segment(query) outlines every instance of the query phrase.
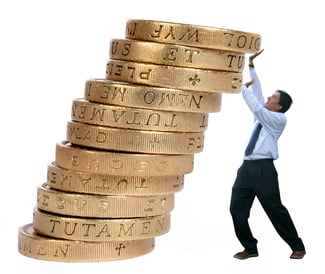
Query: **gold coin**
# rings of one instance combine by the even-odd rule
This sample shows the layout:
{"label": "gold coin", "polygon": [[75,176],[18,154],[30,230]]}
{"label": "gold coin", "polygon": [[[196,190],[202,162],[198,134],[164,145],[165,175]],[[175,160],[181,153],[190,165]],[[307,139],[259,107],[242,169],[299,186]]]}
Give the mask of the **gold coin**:
{"label": "gold coin", "polygon": [[198,113],[178,112],[153,110],[138,108],[133,108],[120,106],[100,104],[91,102],[84,99],[75,99],[72,104],[71,117],[73,121],[90,124],[121,128],[162,131],[185,132],[201,132],[206,130],[208,125],[208,113]]}
{"label": "gold coin", "polygon": [[260,50],[261,44],[261,37],[259,34],[236,30],[203,26],[170,22],[136,19],[131,19],[126,22],[125,38],[131,39],[184,45],[223,50],[245,53],[254,53]]}
{"label": "gold coin", "polygon": [[126,39],[112,39],[110,45],[109,58],[114,59],[146,63],[186,67],[193,68],[238,72],[242,72],[245,64],[245,57],[244,53],[239,53],[228,51],[203,48],[185,46],[174,44],[159,43]]}
{"label": "gold coin", "polygon": [[151,109],[175,111],[187,112],[210,113],[221,111],[222,93],[216,93],[175,89],[162,87],[157,87],[121,82],[112,81],[104,79],[91,79],[86,81],[85,86],[84,96],[87,100],[99,103],[133,107]]}
{"label": "gold coin", "polygon": [[239,93],[242,82],[242,73],[220,71],[214,70],[207,70],[190,68],[186,68],[171,66],[132,62],[116,60],[111,59],[107,62],[106,73],[106,79],[111,80],[153,86],[173,88],[187,90],[207,92]]}
{"label": "gold coin", "polygon": [[147,239],[124,241],[87,242],[58,239],[44,236],[38,234],[34,231],[33,224],[27,224],[19,228],[18,235],[18,249],[19,253],[27,257],[42,260],[61,262],[94,262],[118,260],[132,258],[146,254],[152,251],[155,246],[155,238]]}
{"label": "gold coin", "polygon": [[150,131],[104,127],[82,123],[72,122],[67,122],[67,129],[66,140],[73,144],[86,147],[97,148],[106,150],[123,151],[142,153],[176,154],[190,154],[202,152],[204,144],[204,133],[202,132],[195,133],[181,132],[168,132]]}
{"label": "gold coin", "polygon": [[143,196],[101,195],[58,191],[50,188],[48,184],[45,183],[37,187],[37,207],[41,210],[58,214],[77,217],[108,218],[148,217],[149,216],[162,215],[171,212],[174,207],[174,194],[166,194],[150,196]]}
{"label": "gold coin", "polygon": [[125,176],[111,175],[97,174],[86,172],[70,170],[58,167],[55,162],[48,165],[47,174],[47,182],[50,187],[58,190],[82,193],[89,193],[107,195],[123,195],[140,196],[153,195],[170,194],[178,192],[182,190],[184,186],[184,175],[172,176]]}
{"label": "gold coin", "polygon": [[101,150],[91,149],[73,145],[66,141],[56,143],[55,161],[57,165],[63,168],[69,169],[77,171],[96,173],[96,174],[132,176],[165,176],[182,174],[186,174],[192,172],[194,165],[194,155],[192,154],[175,155],[159,154],[145,154],[137,153],[115,152]]}
{"label": "gold coin", "polygon": [[88,241],[96,242],[103,241],[120,241],[146,239],[160,236],[167,233],[170,228],[170,213],[154,216],[146,217],[124,218],[109,218],[105,219],[101,218],[81,218],[58,215],[45,212],[35,208],[33,214],[33,226],[36,232],[42,235],[51,237],[71,240]]}

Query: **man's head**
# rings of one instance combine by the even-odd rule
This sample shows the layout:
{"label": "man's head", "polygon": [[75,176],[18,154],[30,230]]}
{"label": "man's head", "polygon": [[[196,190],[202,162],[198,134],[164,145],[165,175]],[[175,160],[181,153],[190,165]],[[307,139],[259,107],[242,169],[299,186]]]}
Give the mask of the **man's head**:
{"label": "man's head", "polygon": [[290,95],[286,92],[282,90],[277,90],[273,95],[268,97],[267,99],[268,99],[264,106],[269,110],[272,111],[285,113],[290,107],[292,103],[292,99]]}

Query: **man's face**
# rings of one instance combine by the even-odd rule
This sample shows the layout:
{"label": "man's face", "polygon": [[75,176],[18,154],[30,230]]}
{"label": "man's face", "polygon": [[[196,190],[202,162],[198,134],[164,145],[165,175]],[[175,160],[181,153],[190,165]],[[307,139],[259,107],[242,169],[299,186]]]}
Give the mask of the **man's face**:
{"label": "man's face", "polygon": [[278,112],[281,110],[282,106],[280,104],[279,106],[280,94],[279,92],[275,92],[275,93],[268,97],[266,103],[265,101],[264,107],[271,111]]}

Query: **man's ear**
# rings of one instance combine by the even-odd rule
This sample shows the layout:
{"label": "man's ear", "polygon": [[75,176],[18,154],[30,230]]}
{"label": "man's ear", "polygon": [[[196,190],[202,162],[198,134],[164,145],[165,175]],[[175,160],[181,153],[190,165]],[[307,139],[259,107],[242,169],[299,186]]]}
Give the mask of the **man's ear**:
{"label": "man's ear", "polygon": [[278,104],[277,104],[276,108],[279,113],[280,111],[283,107],[282,105]]}

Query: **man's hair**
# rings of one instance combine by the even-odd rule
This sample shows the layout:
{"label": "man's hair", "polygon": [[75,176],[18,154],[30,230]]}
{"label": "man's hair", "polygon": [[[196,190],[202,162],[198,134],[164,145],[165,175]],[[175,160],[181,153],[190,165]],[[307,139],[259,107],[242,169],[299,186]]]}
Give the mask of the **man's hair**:
{"label": "man's hair", "polygon": [[279,105],[283,106],[282,107],[280,111],[279,112],[285,113],[290,107],[293,101],[292,100],[291,96],[286,92],[282,90],[277,90],[278,93],[279,91],[280,96],[279,101]]}

